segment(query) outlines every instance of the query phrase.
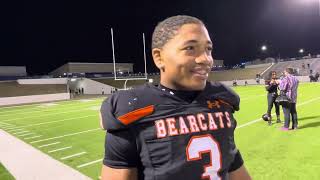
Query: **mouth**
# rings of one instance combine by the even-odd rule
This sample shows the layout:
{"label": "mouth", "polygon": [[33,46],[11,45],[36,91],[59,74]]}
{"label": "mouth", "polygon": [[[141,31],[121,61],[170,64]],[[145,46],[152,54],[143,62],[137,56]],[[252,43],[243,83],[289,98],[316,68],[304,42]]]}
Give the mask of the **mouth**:
{"label": "mouth", "polygon": [[205,80],[209,77],[208,76],[209,70],[205,69],[193,69],[195,70],[191,70],[191,71],[193,75],[194,76],[200,79]]}

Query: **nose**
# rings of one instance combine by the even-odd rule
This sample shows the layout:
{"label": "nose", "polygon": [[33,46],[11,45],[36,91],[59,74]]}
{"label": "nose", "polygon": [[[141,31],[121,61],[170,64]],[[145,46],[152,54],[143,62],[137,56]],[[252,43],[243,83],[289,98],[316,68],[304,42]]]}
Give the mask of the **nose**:
{"label": "nose", "polygon": [[203,64],[209,66],[211,68],[213,65],[213,59],[210,53],[209,55],[207,52],[204,52],[200,54],[195,60],[197,64]]}

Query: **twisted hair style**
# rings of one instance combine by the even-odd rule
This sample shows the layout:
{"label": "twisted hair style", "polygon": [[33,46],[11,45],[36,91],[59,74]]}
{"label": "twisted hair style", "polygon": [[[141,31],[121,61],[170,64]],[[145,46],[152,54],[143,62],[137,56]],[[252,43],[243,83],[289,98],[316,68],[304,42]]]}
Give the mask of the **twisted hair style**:
{"label": "twisted hair style", "polygon": [[152,49],[157,48],[161,49],[164,45],[176,35],[178,30],[184,25],[187,24],[197,24],[205,26],[203,22],[197,18],[185,15],[176,15],[178,16],[173,16],[166,19],[161,22],[156,26],[154,31],[152,35]]}

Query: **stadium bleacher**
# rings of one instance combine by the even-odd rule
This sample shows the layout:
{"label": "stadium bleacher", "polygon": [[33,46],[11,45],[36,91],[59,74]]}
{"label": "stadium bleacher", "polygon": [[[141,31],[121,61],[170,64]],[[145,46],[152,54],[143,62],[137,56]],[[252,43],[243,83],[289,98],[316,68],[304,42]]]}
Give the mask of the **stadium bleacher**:
{"label": "stadium bleacher", "polygon": [[20,84],[16,81],[2,81],[4,82],[0,82],[0,97],[7,97],[24,96],[33,95],[50,94],[61,93],[65,93],[67,92],[67,88],[66,84]]}
{"label": "stadium bleacher", "polygon": [[261,73],[267,68],[265,66],[254,68],[247,68],[241,69],[243,68],[227,70],[223,71],[215,71],[210,73],[209,76],[209,80],[214,81],[231,81],[237,79],[235,80],[251,79],[255,79],[256,75]]}
{"label": "stadium bleacher", "polygon": [[[308,76],[310,75],[310,71],[311,69],[313,73],[319,72],[320,70],[320,58],[311,58],[309,59],[305,59],[290,61],[286,61],[280,62],[273,64],[273,66],[264,73],[263,76],[264,77],[268,75],[270,71],[276,71],[278,74],[284,71],[286,69],[284,68],[290,67],[294,68],[297,72],[297,74],[295,75],[302,76]],[[308,68],[308,64],[310,65]],[[304,68],[303,66],[304,63]]]}

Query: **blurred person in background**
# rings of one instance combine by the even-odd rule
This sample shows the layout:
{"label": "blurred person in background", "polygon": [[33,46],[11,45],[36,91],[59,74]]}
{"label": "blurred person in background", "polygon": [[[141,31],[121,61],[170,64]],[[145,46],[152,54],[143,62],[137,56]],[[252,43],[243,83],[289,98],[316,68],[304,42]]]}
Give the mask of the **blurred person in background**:
{"label": "blurred person in background", "polygon": [[290,120],[291,118],[292,120],[292,129],[295,130],[298,128],[298,121],[296,107],[297,97],[297,93],[299,82],[299,80],[292,74],[294,73],[293,68],[286,68],[285,72],[284,70],[284,75],[285,75],[281,81],[279,81],[280,83],[279,87],[281,91],[283,91],[289,99],[290,101],[289,103],[282,105],[284,116],[284,126],[280,129],[284,131],[285,131],[289,130]]}
{"label": "blurred person in background", "polygon": [[268,124],[271,125],[272,125],[272,119],[271,112],[274,104],[276,113],[277,119],[276,123],[281,123],[280,116],[279,104],[276,102],[275,101],[278,96],[278,90],[279,82],[277,79],[277,75],[275,71],[271,71],[269,74],[268,78],[265,81],[265,87],[267,92],[267,99],[268,107],[267,111],[268,119]]}

